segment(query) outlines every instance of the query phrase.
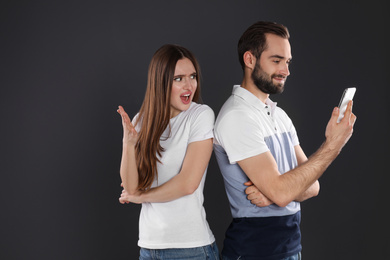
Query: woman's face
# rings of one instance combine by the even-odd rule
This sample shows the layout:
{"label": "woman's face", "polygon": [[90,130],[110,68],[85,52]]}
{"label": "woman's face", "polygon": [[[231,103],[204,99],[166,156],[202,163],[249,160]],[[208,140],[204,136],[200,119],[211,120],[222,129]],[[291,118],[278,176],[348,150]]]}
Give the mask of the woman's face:
{"label": "woman's face", "polygon": [[172,86],[171,97],[171,113],[170,118],[177,116],[181,112],[187,110],[190,106],[197,87],[196,71],[192,62],[188,58],[184,58],[177,61],[174,74],[174,78]]}

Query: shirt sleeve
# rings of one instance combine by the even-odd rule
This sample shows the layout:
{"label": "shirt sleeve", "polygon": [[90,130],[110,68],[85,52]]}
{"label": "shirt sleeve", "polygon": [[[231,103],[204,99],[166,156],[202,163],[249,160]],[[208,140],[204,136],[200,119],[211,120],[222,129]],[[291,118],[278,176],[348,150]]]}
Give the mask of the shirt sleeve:
{"label": "shirt sleeve", "polygon": [[295,128],[293,124],[291,124],[291,132],[290,130],[292,142],[294,146],[298,145],[300,144],[298,136]]}
{"label": "shirt sleeve", "polygon": [[131,120],[134,127],[137,132],[139,133],[141,126],[141,121],[139,121],[137,125],[135,124],[137,120],[138,116],[139,118],[139,113],[137,113],[132,120]]}
{"label": "shirt sleeve", "polygon": [[264,140],[264,131],[259,123],[256,119],[246,112],[238,110],[228,112],[218,123],[216,127],[215,132],[216,143],[222,146],[227,154],[230,164],[233,164],[237,162],[262,153],[269,151],[269,149]]}
{"label": "shirt sleeve", "polygon": [[280,109],[282,117],[285,117],[281,119],[283,119],[283,122],[287,122],[286,128],[291,137],[291,141],[294,147],[295,146],[300,144],[296,129],[292,121],[285,111],[281,110]]}
{"label": "shirt sleeve", "polygon": [[208,139],[213,138],[213,131],[215,116],[213,111],[209,106],[205,105],[201,105],[198,109],[196,109],[192,117],[191,124],[190,134],[189,138],[188,143],[199,141],[202,141]]}

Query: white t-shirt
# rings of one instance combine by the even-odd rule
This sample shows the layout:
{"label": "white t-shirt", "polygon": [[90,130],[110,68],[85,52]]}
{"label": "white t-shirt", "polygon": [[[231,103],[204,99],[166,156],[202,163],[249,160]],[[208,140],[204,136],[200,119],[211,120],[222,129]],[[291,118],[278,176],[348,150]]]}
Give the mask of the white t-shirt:
{"label": "white t-shirt", "polygon": [[[194,193],[169,202],[161,203],[143,203],[140,215],[139,224],[139,237],[138,246],[145,248],[154,249],[177,248],[189,248],[203,246],[213,243],[215,239],[206,220],[206,214],[203,205],[204,198],[203,191],[207,168],[206,169],[199,186]],[[160,139],[160,144],[166,150],[162,153],[161,164],[157,163],[158,178],[153,182],[152,187],[156,187],[168,181],[180,172],[187,148],[189,143],[213,138],[214,113],[210,107],[193,102],[188,110],[182,112],[170,120],[170,135],[169,133],[169,125]]]}

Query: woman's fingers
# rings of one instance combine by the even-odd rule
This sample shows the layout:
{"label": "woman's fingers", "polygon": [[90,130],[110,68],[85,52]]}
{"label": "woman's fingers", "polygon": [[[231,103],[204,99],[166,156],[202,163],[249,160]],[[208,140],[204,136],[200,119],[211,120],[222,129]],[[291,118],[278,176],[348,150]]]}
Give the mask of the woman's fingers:
{"label": "woman's fingers", "polygon": [[125,127],[131,132],[133,133],[131,134],[135,134],[137,133],[128,115],[125,111],[123,107],[122,106],[118,106],[118,108],[117,112],[121,115],[122,119],[122,122],[124,126]]}

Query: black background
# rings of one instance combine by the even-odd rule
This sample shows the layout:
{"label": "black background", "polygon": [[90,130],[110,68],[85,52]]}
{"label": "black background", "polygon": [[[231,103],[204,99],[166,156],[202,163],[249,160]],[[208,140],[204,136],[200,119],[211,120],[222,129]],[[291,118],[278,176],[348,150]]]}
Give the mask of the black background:
{"label": "black background", "polygon": [[[171,1],[118,1],[90,1],[2,1],[0,5],[0,46],[1,190],[1,259],[137,259],[139,250],[137,246],[139,205],[120,205],[118,199],[121,191],[119,172],[121,152],[122,126],[115,109],[120,104],[133,116],[138,111],[144,96],[148,64],[155,50],[165,43],[175,43],[185,46],[195,53],[201,65],[203,101],[217,113],[231,92],[233,84],[241,83],[242,74],[236,52],[237,41],[245,29],[257,20],[272,20],[286,25],[290,29],[293,59],[284,94],[270,97],[286,110],[295,123],[303,149],[310,156],[324,140],[324,131],[333,107],[337,105],[344,88],[356,85],[354,111],[358,118],[353,137],[321,179],[320,195],[302,204],[303,259],[383,259],[390,245],[388,221],[386,215],[389,197],[386,191],[388,169],[385,164],[388,158],[389,134],[388,76],[389,64],[389,20],[384,1]],[[210,164],[205,189],[205,204],[208,220],[221,250],[225,231],[231,219],[230,212],[220,173],[213,154]]]}

